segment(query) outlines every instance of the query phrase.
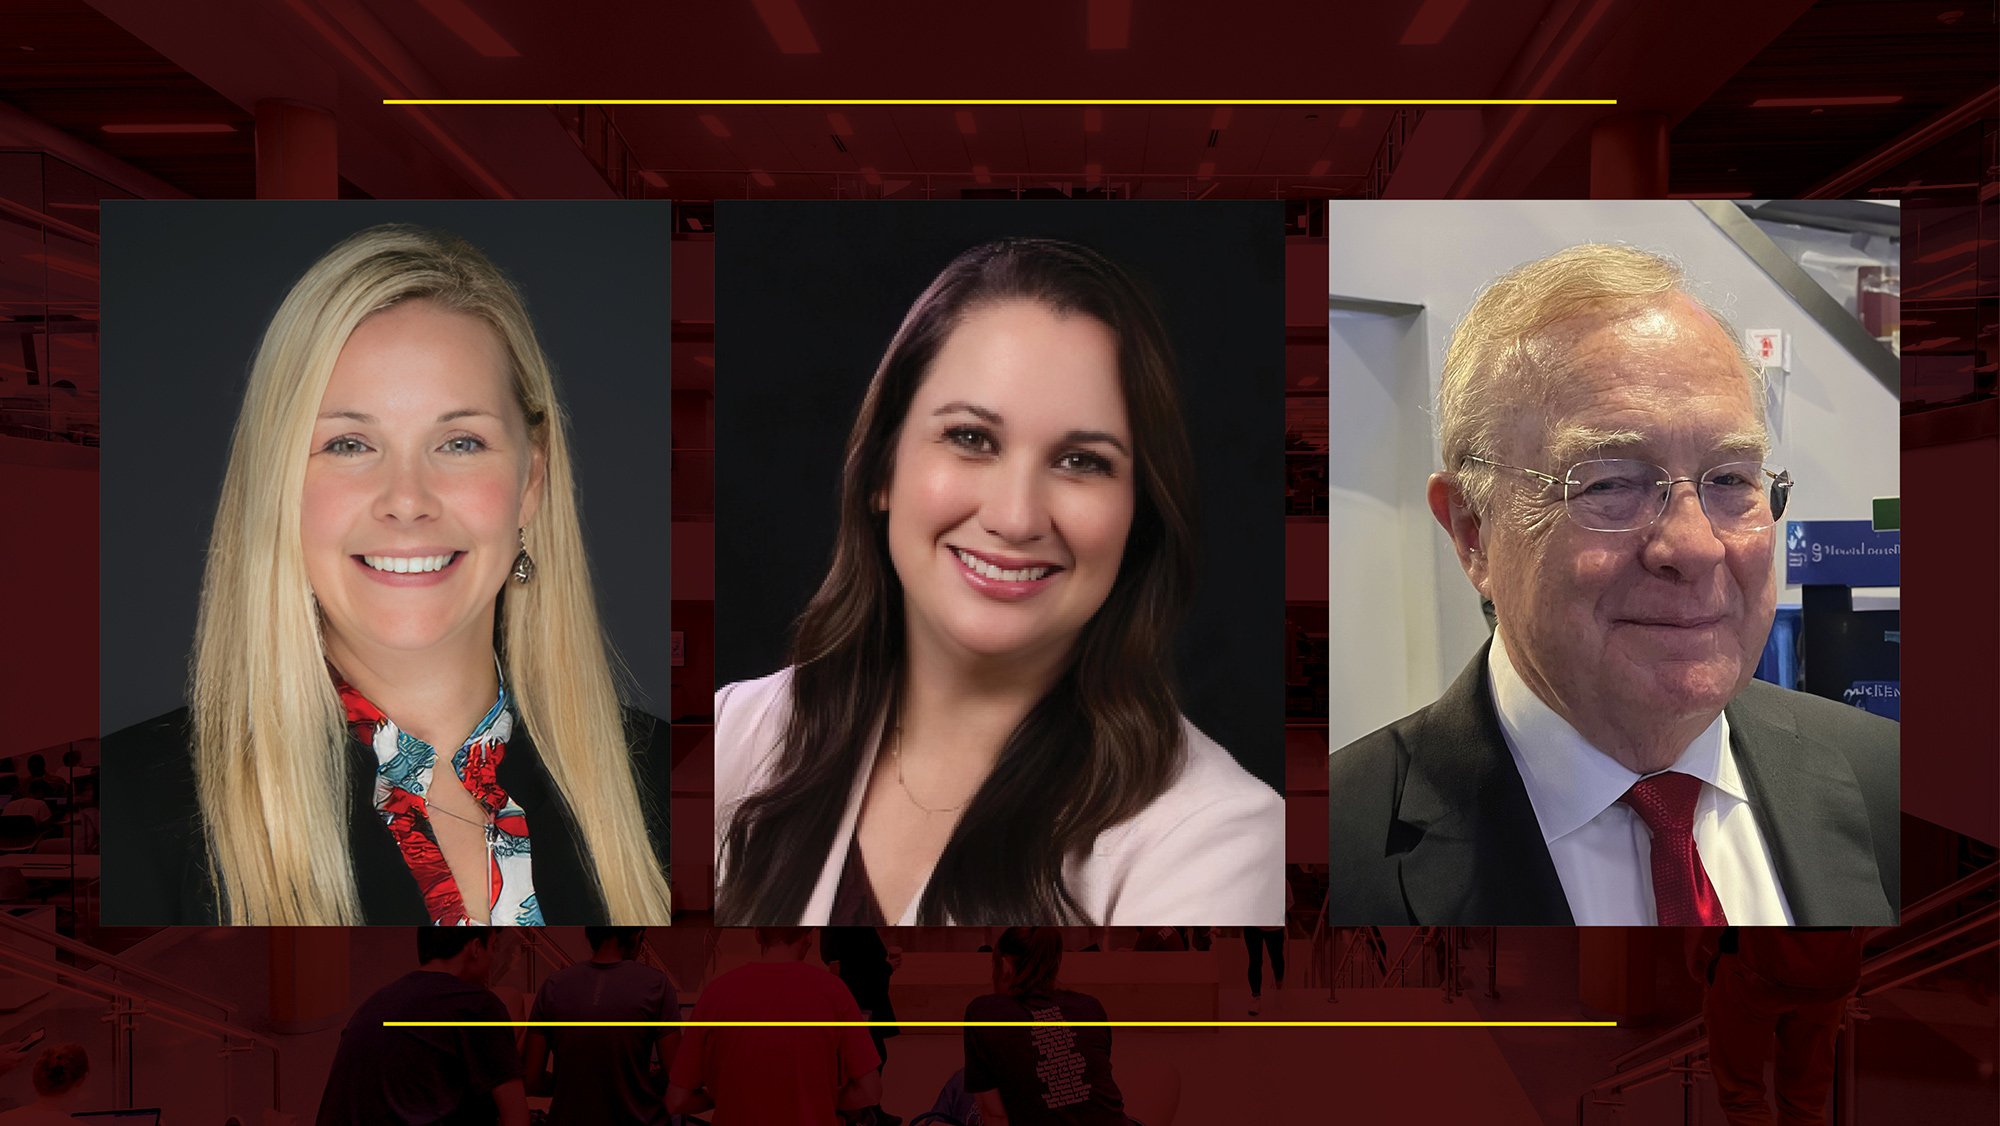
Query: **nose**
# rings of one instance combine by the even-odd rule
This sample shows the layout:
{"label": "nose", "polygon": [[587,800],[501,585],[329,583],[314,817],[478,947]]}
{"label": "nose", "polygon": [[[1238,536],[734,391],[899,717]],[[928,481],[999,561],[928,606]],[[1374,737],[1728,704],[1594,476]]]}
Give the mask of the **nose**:
{"label": "nose", "polygon": [[1701,505],[1696,483],[1682,479],[1671,485],[1666,509],[1655,524],[1642,551],[1642,558],[1648,569],[1664,578],[1691,580],[1707,575],[1725,560],[1726,546],[1717,535]]}
{"label": "nose", "polygon": [[982,500],[980,522],[987,532],[1010,543],[1030,543],[1041,539],[1049,532],[1051,521],[1048,502],[1045,492],[1048,482],[1029,459],[1015,459],[1014,464],[995,467]]}
{"label": "nose", "polygon": [[440,513],[441,505],[430,478],[430,470],[421,454],[386,458],[382,467],[381,488],[374,505],[375,518],[409,524],[436,518]]}

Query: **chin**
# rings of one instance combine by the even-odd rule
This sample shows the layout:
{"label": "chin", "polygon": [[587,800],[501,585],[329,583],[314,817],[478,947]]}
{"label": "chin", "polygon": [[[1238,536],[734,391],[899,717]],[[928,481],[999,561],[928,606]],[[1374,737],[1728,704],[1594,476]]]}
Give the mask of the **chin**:
{"label": "chin", "polygon": [[1734,660],[1713,659],[1699,662],[1661,662],[1639,670],[1639,690],[1635,695],[1635,703],[1668,714],[1686,715],[1705,712],[1719,712],[1739,693],[1746,678],[1741,663]]}

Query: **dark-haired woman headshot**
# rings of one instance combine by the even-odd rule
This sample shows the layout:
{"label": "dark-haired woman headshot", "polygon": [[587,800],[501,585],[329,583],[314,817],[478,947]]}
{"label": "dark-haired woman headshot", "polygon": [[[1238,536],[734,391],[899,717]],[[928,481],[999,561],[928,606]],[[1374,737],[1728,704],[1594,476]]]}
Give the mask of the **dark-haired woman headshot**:
{"label": "dark-haired woman headshot", "polygon": [[716,693],[717,921],[729,925],[1278,923],[1282,915],[1282,799],[1180,714],[1169,651],[1195,585],[1194,473],[1167,336],[1154,310],[1124,269],[1084,246],[1018,238],[975,247],[949,264],[908,311],[872,378],[847,442],[832,566],[796,626],[790,668]]}

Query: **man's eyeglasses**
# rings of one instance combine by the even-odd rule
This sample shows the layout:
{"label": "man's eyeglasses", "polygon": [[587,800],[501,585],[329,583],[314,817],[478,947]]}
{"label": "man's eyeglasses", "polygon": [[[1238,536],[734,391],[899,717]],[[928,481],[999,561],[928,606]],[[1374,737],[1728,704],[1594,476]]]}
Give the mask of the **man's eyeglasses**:
{"label": "man's eyeglasses", "polygon": [[1793,483],[1788,470],[1773,473],[1755,461],[1731,462],[1705,470],[1696,477],[1675,478],[1660,466],[1632,459],[1587,460],[1573,465],[1561,477],[1468,455],[1463,460],[1523,473],[1550,486],[1561,486],[1568,517],[1587,530],[1622,533],[1651,526],[1666,512],[1674,485],[1685,482],[1695,485],[1702,509],[1717,532],[1753,532],[1773,527],[1784,513]]}

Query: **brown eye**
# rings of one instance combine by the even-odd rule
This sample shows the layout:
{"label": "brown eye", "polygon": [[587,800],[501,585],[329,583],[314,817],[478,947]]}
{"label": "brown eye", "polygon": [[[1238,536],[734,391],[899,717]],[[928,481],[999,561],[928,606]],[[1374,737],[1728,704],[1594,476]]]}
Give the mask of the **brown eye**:
{"label": "brown eye", "polygon": [[990,433],[978,427],[952,427],[945,431],[943,437],[946,442],[967,452],[982,454],[991,454],[997,452],[997,444]]}
{"label": "brown eye", "polygon": [[1072,450],[1062,455],[1057,462],[1057,467],[1069,472],[1093,475],[1110,476],[1114,474],[1114,468],[1110,460],[1101,455],[1089,450]]}

